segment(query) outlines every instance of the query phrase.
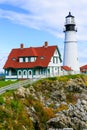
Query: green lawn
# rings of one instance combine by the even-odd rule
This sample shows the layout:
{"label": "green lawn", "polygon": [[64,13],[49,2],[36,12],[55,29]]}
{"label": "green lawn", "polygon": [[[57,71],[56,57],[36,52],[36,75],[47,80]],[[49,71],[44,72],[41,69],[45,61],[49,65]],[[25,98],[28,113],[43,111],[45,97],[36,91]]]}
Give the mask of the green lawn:
{"label": "green lawn", "polygon": [[13,81],[7,80],[9,81],[2,81],[4,80],[0,81],[0,88],[14,83],[19,82],[16,80],[17,81]]}

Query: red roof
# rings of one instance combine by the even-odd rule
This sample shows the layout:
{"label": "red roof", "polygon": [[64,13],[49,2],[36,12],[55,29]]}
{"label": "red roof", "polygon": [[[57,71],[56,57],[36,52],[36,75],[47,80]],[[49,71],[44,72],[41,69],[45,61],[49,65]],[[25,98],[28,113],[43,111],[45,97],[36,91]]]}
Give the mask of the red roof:
{"label": "red roof", "polygon": [[[7,60],[3,68],[5,69],[8,68],[32,68],[40,66],[41,67],[47,67],[50,61],[52,56],[53,56],[54,53],[57,48],[57,46],[46,46],[41,47],[37,47],[23,48],[12,49],[12,50],[9,55]],[[19,58],[22,57],[33,57],[31,56],[36,57],[37,57],[35,62],[19,62]],[[61,56],[60,59],[61,61]],[[42,57],[44,58],[41,58]],[[13,60],[14,59],[16,60]]]}
{"label": "red roof", "polygon": [[87,69],[87,65],[83,65],[85,66],[81,66],[80,69],[82,72],[86,71]]}
{"label": "red roof", "polygon": [[66,66],[61,66],[61,68],[67,71],[71,71],[72,69],[70,67]]}

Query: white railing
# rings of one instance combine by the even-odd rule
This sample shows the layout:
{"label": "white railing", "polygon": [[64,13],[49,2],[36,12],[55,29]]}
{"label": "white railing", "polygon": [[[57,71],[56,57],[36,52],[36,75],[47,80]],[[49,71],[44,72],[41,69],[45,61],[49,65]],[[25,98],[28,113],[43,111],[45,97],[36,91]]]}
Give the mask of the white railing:
{"label": "white railing", "polygon": [[14,76],[10,75],[12,76],[7,76],[6,74],[6,78],[9,79],[17,79],[17,75]]}

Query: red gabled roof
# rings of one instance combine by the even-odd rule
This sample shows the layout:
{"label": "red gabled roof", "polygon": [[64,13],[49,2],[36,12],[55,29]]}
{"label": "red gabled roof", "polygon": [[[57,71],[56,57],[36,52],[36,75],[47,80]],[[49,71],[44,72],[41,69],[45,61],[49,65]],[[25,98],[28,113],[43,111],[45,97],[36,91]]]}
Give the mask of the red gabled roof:
{"label": "red gabled roof", "polygon": [[83,65],[85,66],[81,66],[80,69],[87,69],[87,65]]}
{"label": "red gabled roof", "polygon": [[87,70],[87,65],[83,65],[85,66],[81,66],[80,69],[82,72]]}
{"label": "red gabled roof", "polygon": [[67,71],[71,71],[72,69],[70,67],[66,66],[61,66],[61,68]]}
{"label": "red gabled roof", "polygon": [[[12,49],[12,50],[9,55],[7,60],[3,68],[5,69],[8,68],[32,68],[40,66],[41,67],[47,67],[50,61],[52,56],[53,56],[54,53],[57,48],[57,46],[46,46],[48,47],[42,46],[44,47],[37,47],[23,48]],[[35,62],[19,62],[18,59],[19,61],[19,57],[30,57],[33,56],[37,57]],[[13,60],[14,57],[16,60]],[[43,59],[40,58],[43,57]]]}

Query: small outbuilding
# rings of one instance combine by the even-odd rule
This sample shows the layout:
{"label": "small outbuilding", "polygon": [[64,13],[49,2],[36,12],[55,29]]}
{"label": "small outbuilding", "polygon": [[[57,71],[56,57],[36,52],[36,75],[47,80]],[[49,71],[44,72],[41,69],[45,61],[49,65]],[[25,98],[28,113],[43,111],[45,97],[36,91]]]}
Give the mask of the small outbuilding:
{"label": "small outbuilding", "polygon": [[80,68],[80,72],[84,74],[87,74],[87,65],[82,66]]}

